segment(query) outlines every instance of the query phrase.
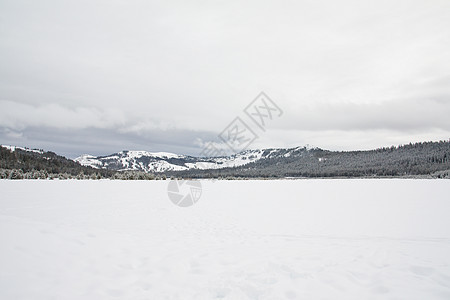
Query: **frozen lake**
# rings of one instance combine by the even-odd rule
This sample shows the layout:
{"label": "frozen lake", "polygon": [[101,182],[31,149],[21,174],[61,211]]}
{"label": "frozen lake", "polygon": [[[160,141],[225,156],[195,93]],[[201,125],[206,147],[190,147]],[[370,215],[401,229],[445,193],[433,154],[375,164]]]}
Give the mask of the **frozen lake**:
{"label": "frozen lake", "polygon": [[450,299],[450,180],[358,179],[329,180],[231,181],[202,181],[202,197],[194,206],[183,208],[175,206],[168,198],[166,181],[0,181],[0,299],[255,299]]}

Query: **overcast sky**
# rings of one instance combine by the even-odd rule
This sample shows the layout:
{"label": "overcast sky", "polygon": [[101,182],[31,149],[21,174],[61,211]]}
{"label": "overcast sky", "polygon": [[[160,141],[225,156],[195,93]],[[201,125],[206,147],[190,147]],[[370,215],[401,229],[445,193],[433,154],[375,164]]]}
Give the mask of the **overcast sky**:
{"label": "overcast sky", "polygon": [[0,0],[0,143],[50,150],[73,158],[84,153],[99,155],[125,150],[167,151],[182,154],[198,155],[206,142],[217,141],[218,134],[237,116],[252,126],[242,111],[262,90],[284,111],[268,124],[265,132],[252,127],[259,137],[250,148],[310,145],[333,150],[367,149],[418,141],[450,139],[450,0],[398,1],[229,1],[45,1]]}

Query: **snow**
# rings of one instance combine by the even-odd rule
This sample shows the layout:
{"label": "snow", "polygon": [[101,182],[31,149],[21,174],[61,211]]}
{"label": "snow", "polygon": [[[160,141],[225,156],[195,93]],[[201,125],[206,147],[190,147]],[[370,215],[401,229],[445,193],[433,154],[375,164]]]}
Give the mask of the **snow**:
{"label": "snow", "polygon": [[182,155],[178,155],[173,153],[165,152],[153,152],[148,154],[152,155],[151,156],[163,158],[178,158],[185,157]]}
{"label": "snow", "polygon": [[[139,158],[145,156],[160,158],[180,158],[185,156],[174,154],[175,153],[163,152],[157,152],[137,151],[127,151],[126,153],[128,158]],[[125,154],[125,152],[121,152],[124,154]]]}
{"label": "snow", "polygon": [[7,145],[0,145],[0,146],[9,150],[12,152],[13,152],[17,149],[24,150],[22,151],[32,152],[40,154],[43,154],[43,150],[33,149],[26,148],[22,147]]}
{"label": "snow", "polygon": [[167,195],[167,181],[45,181],[0,181],[0,299],[301,299],[450,299],[450,201],[448,197],[450,181],[436,180],[373,179],[349,180],[328,180],[230,181],[201,181],[203,188],[201,199],[193,207],[181,208],[173,205]]}
{"label": "snow", "polygon": [[148,169],[154,171],[154,172],[173,171],[177,171],[186,170],[187,168],[182,166],[171,164],[166,161],[157,161],[155,162],[150,162],[148,165]]}
{"label": "snow", "polygon": [[223,163],[217,165],[216,164],[217,168],[231,167],[235,167],[244,165],[258,160],[261,159],[263,152],[262,150],[249,150],[241,153],[236,154],[226,158],[217,158],[215,161]]}
{"label": "snow", "polygon": [[209,158],[214,162],[204,162],[186,163],[187,168],[192,169],[216,169],[241,166],[261,159],[262,154],[263,152],[259,150],[256,151],[252,150],[241,153],[236,154],[226,157],[219,157]]}
{"label": "snow", "polygon": [[96,161],[96,157],[88,154],[84,154],[79,157],[73,160],[84,166],[87,166],[95,168],[99,168],[99,166],[102,163],[97,160]]}

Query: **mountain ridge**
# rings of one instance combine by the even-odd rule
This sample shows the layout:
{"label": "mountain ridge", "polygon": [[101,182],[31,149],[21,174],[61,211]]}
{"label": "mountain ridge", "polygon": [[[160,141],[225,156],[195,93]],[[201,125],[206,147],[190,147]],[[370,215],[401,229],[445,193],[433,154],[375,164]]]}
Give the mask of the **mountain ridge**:
{"label": "mountain ridge", "polygon": [[99,169],[107,169],[119,171],[130,171],[157,172],[176,171],[203,170],[227,168],[239,167],[259,160],[282,155],[286,157],[294,155],[298,152],[308,150],[307,146],[291,148],[273,148],[246,150],[228,156],[212,157],[197,157],[166,152],[151,152],[145,151],[125,150],[105,156],[95,156],[88,154],[81,155],[73,160],[83,165]]}

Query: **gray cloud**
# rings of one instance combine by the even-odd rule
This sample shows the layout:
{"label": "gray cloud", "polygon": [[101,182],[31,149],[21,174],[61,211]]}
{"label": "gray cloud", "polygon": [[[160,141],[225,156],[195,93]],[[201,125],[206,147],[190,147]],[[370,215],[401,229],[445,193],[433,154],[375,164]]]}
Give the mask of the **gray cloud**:
{"label": "gray cloud", "polygon": [[435,129],[450,132],[450,112],[450,98],[446,97],[438,97],[426,99],[402,99],[381,103],[341,103],[337,104],[329,103],[324,103],[318,104],[312,107],[301,107],[297,112],[288,112],[284,118],[276,127],[278,128],[315,131],[328,130],[342,131],[355,130],[387,130],[411,132],[418,131],[418,132]]}
{"label": "gray cloud", "polygon": [[157,152],[160,151],[167,151],[182,154],[198,156],[201,149],[195,139],[216,140],[215,134],[205,132],[182,130],[155,130],[138,133],[121,133],[117,130],[93,128],[77,129],[63,129],[43,127],[29,127],[19,132],[4,128],[0,130],[0,137],[2,144],[22,146],[47,150],[52,151],[70,158],[75,158],[82,154],[105,155],[124,150],[144,150]]}

